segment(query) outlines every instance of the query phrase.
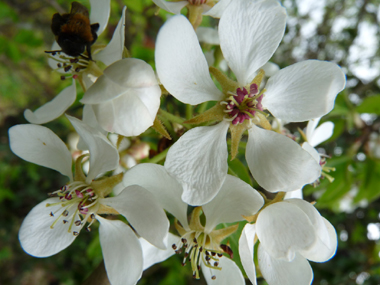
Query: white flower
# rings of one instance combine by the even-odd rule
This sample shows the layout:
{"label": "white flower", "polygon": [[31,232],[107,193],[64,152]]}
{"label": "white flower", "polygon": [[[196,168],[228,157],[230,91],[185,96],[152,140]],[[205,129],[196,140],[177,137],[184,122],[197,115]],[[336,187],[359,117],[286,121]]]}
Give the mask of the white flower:
{"label": "white flower", "polygon": [[135,136],[139,135],[152,125],[155,119],[160,103],[161,90],[159,86],[154,72],[150,65],[141,60],[132,58],[127,58],[114,63],[105,69],[103,74],[87,91],[83,96],[82,103],[92,105],[97,121],[104,130],[127,136]]}
{"label": "white flower", "polygon": [[196,123],[212,120],[223,121],[216,125],[191,129],[176,142],[169,150],[165,164],[169,171],[179,179],[184,186],[183,198],[187,203],[200,205],[209,201],[215,196],[227,174],[227,156],[226,135],[229,127],[231,131],[231,152],[233,159],[236,155],[240,138],[244,131],[248,129],[249,137],[246,149],[246,158],[251,172],[258,183],[264,188],[271,192],[295,190],[318,179],[321,169],[316,161],[293,140],[269,130],[270,125],[262,111],[267,110],[275,117],[290,122],[299,122],[322,116],[332,109],[337,93],[343,89],[345,84],[345,76],[337,64],[314,60],[300,62],[279,71],[270,77],[264,89],[259,86],[264,74],[256,71],[270,59],[282,38],[285,27],[286,16],[285,9],[276,1],[256,1],[242,0],[232,1],[221,17],[219,27],[220,45],[224,56],[237,79],[237,82],[228,79],[219,71],[214,68],[209,68],[223,88],[223,93],[218,89],[211,78],[207,64],[192,27],[184,17],[179,15],[171,17],[160,31],[156,42],[156,66],[158,75],[162,83],[171,94],[184,103],[195,105],[208,101],[219,101],[216,106],[190,121]]}
{"label": "white flower", "polygon": [[[319,154],[315,147],[321,143],[327,140],[331,137],[333,133],[334,125],[332,122],[325,122],[318,127],[317,126],[321,118],[317,118],[315,119],[309,120],[306,130],[305,139],[307,140],[302,145],[303,148],[321,165],[322,169],[322,176],[326,176],[330,179],[334,179],[323,171],[330,172],[332,168],[324,167],[326,162],[324,158]],[[297,198],[303,199],[302,189],[298,189],[298,190],[287,192],[284,199]]]}
{"label": "white flower", "polygon": [[[197,207],[193,210],[189,224],[187,217],[188,205],[181,200],[182,187],[166,170],[163,166],[152,164],[139,164],[126,173],[123,180],[124,186],[135,185],[140,185],[152,193],[163,208],[176,217],[175,226],[181,237],[169,235],[169,240],[172,246],[171,253],[167,251],[161,251],[142,241],[145,250],[144,257],[144,269],[171,256],[175,252],[180,253],[182,247],[185,252],[183,263],[190,262],[194,277],[199,278],[199,271],[201,267],[208,284],[245,284],[243,276],[234,262],[224,256],[221,252],[226,251],[230,253],[227,246],[221,245],[222,241],[236,230],[238,225],[216,230],[214,229],[218,224],[235,222],[243,220],[242,215],[249,216],[256,213],[262,206],[264,201],[261,195],[250,186],[238,178],[228,175],[217,196],[211,201],[201,207]],[[199,221],[202,211],[206,219],[205,226]]]}
{"label": "white flower", "polygon": [[[49,65],[55,70],[66,75],[62,77],[69,75],[78,80],[85,89],[91,86],[102,73],[100,69],[94,61],[90,61],[80,57],[76,59],[63,53],[57,53],[48,60]],[[66,88],[61,92],[51,101],[45,104],[33,112],[29,109],[24,110],[24,116],[27,121],[34,124],[44,124],[57,118],[63,114],[75,101],[77,95],[76,88],[76,82],[72,79],[72,85]],[[116,28],[113,36],[110,42],[104,49],[96,48],[96,43],[92,48],[94,55],[92,59],[102,61],[104,64],[109,65],[118,60],[122,59],[124,47],[124,30],[125,14],[126,8],[124,7],[122,16]],[[91,0],[91,6],[90,23],[99,23],[100,27],[96,34],[101,35],[107,24],[110,12],[110,0]],[[55,41],[51,50],[59,50],[60,48]]]}
{"label": "white flower", "polygon": [[337,246],[337,237],[336,232],[332,225],[324,218],[319,213],[310,203],[300,199],[290,199],[272,204],[264,208],[259,214],[255,224],[247,224],[243,230],[242,234],[239,241],[239,252],[242,264],[252,284],[256,285],[256,273],[254,261],[254,245],[258,239],[260,241],[257,254],[258,264],[262,275],[269,285],[307,285],[311,284],[313,277],[313,272],[307,260],[318,262],[324,262],[330,259],[335,253]]}
{"label": "white flower", "polygon": [[[14,153],[25,160],[56,170],[69,178],[69,182],[59,190],[50,193],[51,197],[34,207],[24,219],[19,232],[19,239],[22,247],[28,254],[38,257],[46,257],[56,254],[70,245],[79,234],[83,227],[90,231],[90,227],[95,220],[100,221],[99,233],[106,270],[111,284],[135,284],[141,276],[143,267],[142,250],[134,230],[150,242],[163,249],[165,248],[164,240],[167,234],[169,223],[162,208],[155,202],[153,195],[140,186],[135,185],[125,188],[117,197],[105,198],[122,179],[122,174],[106,178],[95,179],[98,175],[116,168],[119,160],[118,152],[106,138],[101,133],[78,120],[68,116],[75,129],[87,145],[90,152],[90,167],[87,177],[83,173],[81,163],[88,155],[83,155],[76,160],[74,176],[72,172],[72,160],[70,152],[65,145],[52,131],[45,127],[37,125],[16,125],[9,130],[10,146]],[[121,214],[133,225],[134,231],[123,222],[118,220],[108,220],[99,214]]]}
{"label": "white flower", "polygon": [[185,0],[172,2],[163,0],[152,0],[157,6],[171,13],[180,14],[181,10],[186,7],[190,10],[199,9],[203,15],[208,15],[216,18],[220,18],[220,17],[230,2],[232,0]]}

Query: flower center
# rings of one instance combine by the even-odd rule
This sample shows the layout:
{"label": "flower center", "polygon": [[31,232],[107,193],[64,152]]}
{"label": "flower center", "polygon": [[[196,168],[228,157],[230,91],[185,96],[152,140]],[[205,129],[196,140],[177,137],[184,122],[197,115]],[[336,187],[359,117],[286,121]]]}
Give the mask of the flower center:
{"label": "flower center", "polygon": [[224,112],[228,115],[227,116],[226,120],[232,121],[232,124],[236,125],[250,119],[254,117],[256,112],[263,112],[263,108],[261,102],[263,98],[263,93],[265,90],[259,93],[258,85],[254,83],[250,85],[249,93],[245,87],[237,88],[236,93],[228,91],[227,94],[230,95],[225,101],[221,101],[220,104],[226,105]]}
{"label": "flower center", "polygon": [[[189,231],[182,236],[177,244],[173,244],[172,247],[176,254],[182,253],[182,248],[185,252],[184,257],[182,264],[185,267],[187,259],[191,264],[193,274],[193,278],[199,279],[199,272],[201,268],[201,262],[203,262],[205,266],[211,269],[220,270],[223,268],[218,267],[219,263],[219,259],[223,257],[222,251],[219,245],[212,242],[212,237],[202,231]],[[217,276],[212,275],[211,279],[215,280]]]}
{"label": "flower center", "polygon": [[[90,227],[95,220],[95,213],[97,212],[99,205],[97,200],[98,196],[92,187],[85,183],[80,181],[74,181],[49,194],[50,197],[59,197],[60,202],[45,205],[48,206],[46,207],[60,205],[66,209],[58,216],[50,227],[52,229],[61,219],[64,224],[71,223],[67,232],[71,232],[73,224],[82,228],[89,218],[91,221],[86,228],[87,232],[91,230]],[[55,214],[62,209],[59,209],[54,212],[50,212],[50,216],[55,217]],[[77,236],[80,232],[73,231],[73,235]]]}
{"label": "flower center", "polygon": [[188,0],[189,4],[192,5],[201,5],[206,3],[208,1],[206,0]]}
{"label": "flower center", "polygon": [[[57,62],[57,69],[55,70],[59,69],[63,68],[63,69],[66,73],[70,73],[75,80],[78,76],[78,74],[87,68],[90,62],[90,60],[85,58],[79,57],[72,57],[58,51],[51,51],[45,52],[50,54],[49,57]],[[65,78],[69,78],[68,76],[62,75],[61,78],[63,81]]]}

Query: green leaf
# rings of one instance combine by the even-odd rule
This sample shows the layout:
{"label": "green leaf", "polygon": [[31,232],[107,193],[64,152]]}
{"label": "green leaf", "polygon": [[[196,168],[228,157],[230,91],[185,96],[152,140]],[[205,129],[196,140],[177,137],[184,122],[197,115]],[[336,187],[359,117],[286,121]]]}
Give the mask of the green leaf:
{"label": "green leaf", "polygon": [[370,202],[380,197],[380,161],[371,159],[366,159],[364,167],[361,173],[363,174],[362,181],[360,185],[358,193],[354,199],[354,203],[357,203],[364,199]]}
{"label": "green leaf", "polygon": [[229,167],[240,179],[244,181],[250,185],[252,185],[252,183],[247,167],[237,158],[233,160],[228,162]]}
{"label": "green leaf", "polygon": [[380,115],[380,95],[376,95],[374,96],[368,97],[364,99],[362,103],[357,107],[357,112],[362,113],[373,113],[379,115]]}

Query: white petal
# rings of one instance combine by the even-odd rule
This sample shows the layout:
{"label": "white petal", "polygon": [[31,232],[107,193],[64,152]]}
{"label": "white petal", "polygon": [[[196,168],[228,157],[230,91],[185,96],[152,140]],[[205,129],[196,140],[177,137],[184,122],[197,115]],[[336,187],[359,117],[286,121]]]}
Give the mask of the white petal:
{"label": "white petal", "polygon": [[110,0],[90,0],[91,7],[90,18],[90,23],[92,24],[97,23],[99,24],[99,28],[96,35],[100,35],[105,29],[107,25],[109,19],[110,13]]}
{"label": "white petal", "polygon": [[94,106],[94,111],[98,121],[104,130],[122,135],[127,137],[140,135],[142,133],[152,126],[159,108],[161,91],[158,85],[149,87],[141,89],[130,90],[123,95],[116,98],[110,101],[95,105]]}
{"label": "white petal", "polygon": [[125,17],[126,7],[123,8],[122,16],[115,30],[112,38],[108,45],[101,51],[98,53],[94,55],[94,59],[97,60],[101,61],[108,66],[117,61],[122,59],[122,54],[124,49],[125,21]]}
{"label": "white petal", "polygon": [[221,188],[216,196],[208,203],[202,206],[206,219],[205,232],[207,233],[212,231],[219,223],[230,223],[244,220],[243,216],[250,216],[256,214],[263,205],[264,201],[263,197],[254,189],[248,184],[236,177],[229,175],[228,174]]}
{"label": "white petal", "polygon": [[297,189],[299,190],[289,191],[291,192],[286,192],[284,199],[284,200],[287,199],[292,199],[294,198],[303,199],[303,193],[302,189]]}
{"label": "white petal", "polygon": [[[46,207],[47,203],[60,203],[60,198],[50,198],[40,203],[31,210],[24,220],[20,228],[19,234],[19,238],[22,248],[29,254],[36,257],[47,257],[56,254],[70,245],[76,237],[73,235],[73,231],[79,232],[81,228],[74,225],[72,225],[72,231],[68,232],[70,222],[64,224],[62,217],[58,221],[52,230],[51,226],[66,208],[61,206],[61,204],[54,206]],[[52,212],[55,213],[53,217],[49,214]],[[76,215],[75,220],[79,219],[78,215]]]}
{"label": "white petal", "polygon": [[166,247],[168,247],[164,250],[160,249],[154,246],[144,239],[143,238],[139,238],[143,252],[143,259],[144,261],[143,266],[143,270],[145,270],[155,264],[163,261],[175,254],[175,252],[172,247],[172,244],[174,244],[178,242],[180,238],[181,237],[169,233],[167,237],[166,243]]}
{"label": "white petal", "polygon": [[229,124],[224,121],[214,126],[197,127],[186,132],[170,149],[166,157],[165,166],[168,171],[177,178],[177,179],[183,186],[182,200],[191,205],[202,205],[208,202],[215,197],[224,181],[228,170],[227,160],[228,154],[227,149],[226,136]]}
{"label": "white petal", "polygon": [[83,104],[97,104],[109,101],[125,94],[130,91],[147,88],[158,85],[156,76],[151,66],[142,60],[134,58],[125,58],[114,63],[105,69],[102,76],[99,77],[95,84],[88,89],[81,101]]}
{"label": "white petal", "polygon": [[196,34],[198,38],[199,42],[202,42],[213,45],[218,45],[220,44],[218,30],[210,27],[198,27],[196,31]]}
{"label": "white petal", "polygon": [[240,84],[245,86],[251,82],[258,68],[262,66],[270,59],[277,48],[283,36],[285,30],[286,16],[285,8],[276,0],[261,1],[241,0],[243,1],[232,1],[221,17],[219,27],[220,45],[224,56]]}
{"label": "white petal", "polygon": [[[202,272],[206,281],[208,285],[229,285],[233,284],[236,285],[240,285],[246,284],[242,273],[239,268],[234,261],[225,256],[224,256],[219,259],[219,263],[218,267],[222,268],[222,270],[213,270],[205,266],[203,261],[201,264]],[[212,276],[216,277],[213,281]]]}
{"label": "white petal", "polygon": [[334,254],[336,250],[337,244],[337,238],[335,230],[331,224],[319,214],[319,212],[309,203],[301,199],[291,199],[284,201],[297,207],[303,211],[308,217],[314,227],[317,238],[316,242],[312,248],[301,250],[300,252],[304,257],[313,261],[322,262],[326,261],[331,258]]}
{"label": "white petal", "polygon": [[72,182],[72,159],[71,154],[62,140],[48,128],[42,126],[29,124],[17,125],[9,129],[10,148],[16,155],[25,160],[45,167],[53,169],[68,177]]}
{"label": "white petal", "polygon": [[118,166],[119,162],[119,155],[117,150],[105,136],[97,130],[87,125],[81,121],[73,117],[66,115],[69,120],[85,143],[89,147],[87,148],[90,152],[90,169],[85,182],[89,183],[97,176],[103,173],[114,169]]}
{"label": "white petal", "polygon": [[309,263],[305,258],[298,254],[296,256],[291,262],[274,258],[269,255],[260,244],[258,247],[258,261],[261,272],[266,281],[270,285],[308,285],[312,283],[313,277],[313,272]]}
{"label": "white petal", "polygon": [[313,147],[307,142],[303,142],[305,143],[302,143],[302,148],[308,152],[314,159],[316,161],[319,163],[321,158],[320,155],[317,150]]}
{"label": "white petal", "polygon": [[323,116],[332,110],[336,96],[345,87],[346,79],[344,74],[339,66],[334,63],[315,60],[309,60],[300,62],[287,67],[277,72],[274,76],[270,77],[265,88],[267,89],[261,104],[270,111],[274,117],[283,119],[289,122],[300,122]]}
{"label": "white petal", "polygon": [[253,125],[249,132],[249,136],[246,151],[246,158],[250,171],[257,182],[266,190],[272,192],[284,191],[284,192],[296,190],[301,188],[306,184],[314,182],[320,176],[321,170],[319,163],[306,151],[290,138],[272,131],[262,129]]}
{"label": "white petal", "polygon": [[[66,72],[64,69],[63,65],[61,63],[61,67],[59,69],[57,64],[59,63],[58,61],[53,59],[54,58],[59,59],[59,53],[58,53],[54,56],[51,55],[53,54],[48,54],[48,63],[49,65],[53,70],[63,74],[64,74],[68,75],[72,73],[69,71]],[[61,48],[56,41],[54,41],[51,48],[51,51],[54,51],[61,50]],[[63,53],[64,56],[68,56],[67,55]]]}
{"label": "white petal", "polygon": [[110,198],[103,199],[101,203],[109,206],[113,208],[126,218],[140,236],[146,239],[151,243],[160,248],[165,249],[164,240],[169,229],[169,222],[163,209],[157,202],[155,197],[149,191],[138,185],[132,185],[124,189],[118,196]]}
{"label": "white petal", "polygon": [[[83,106],[82,122],[96,129],[105,136],[107,136],[108,131],[103,130],[97,121],[93,108],[93,105],[87,105],[89,104]],[[83,150],[87,150],[88,148],[87,144],[85,143],[81,137],[80,138],[77,147],[78,149]]]}
{"label": "white petal", "polygon": [[249,279],[253,285],[257,285],[256,274],[254,259],[254,240],[256,233],[256,224],[246,224],[241,234],[239,241],[239,253],[242,264],[245,271]]}
{"label": "white petal", "polygon": [[103,256],[108,278],[113,285],[135,285],[142,275],[143,261],[141,245],[132,229],[123,222],[116,220],[111,221],[96,215],[96,219],[100,222],[99,233]]}
{"label": "white petal", "polygon": [[[232,0],[221,0],[215,4],[211,9],[204,13],[203,14],[203,15],[207,15],[216,18],[220,18],[227,7],[231,1]],[[199,30],[199,27],[198,28]]]}
{"label": "white petal", "polygon": [[[328,236],[322,236],[324,233],[317,231],[318,237],[317,243],[310,250],[306,251],[302,251],[301,254],[306,258],[312,261],[317,262],[326,262],[335,255],[337,248],[337,236],[336,232],[334,228],[329,221],[322,217],[324,223],[327,230]],[[329,242],[322,241],[327,238]]]}
{"label": "white petal", "polygon": [[178,219],[184,227],[188,229],[187,212],[188,205],[182,201],[181,197],[182,193],[182,187],[178,181],[168,174],[167,170],[163,166],[155,164],[139,164],[129,170],[124,174],[123,183],[125,187],[132,185],[140,185],[153,194],[164,209],[170,213]]}
{"label": "white petal", "polygon": [[270,205],[261,211],[257,219],[256,224],[257,235],[262,245],[269,254],[274,258],[285,259],[289,261],[293,260],[297,251],[310,249],[315,244],[317,237],[312,222],[304,211],[290,203],[286,202],[291,200],[286,200]]}
{"label": "white petal", "polygon": [[308,138],[310,145],[312,145],[314,147],[325,141],[330,138],[333,134],[334,127],[334,123],[327,121],[329,122],[325,122],[315,129],[315,131],[310,139]]}
{"label": "white petal", "polygon": [[141,60],[137,59],[128,58],[116,62],[107,68],[94,84],[87,91],[81,101],[86,104],[99,104],[94,107],[95,114],[100,125],[106,130],[110,132],[115,132],[127,136],[132,136],[139,135],[152,125],[159,107],[161,91],[158,85],[155,74],[151,66]]}
{"label": "white petal", "polygon": [[61,91],[54,99],[47,103],[42,106],[33,112],[27,108],[24,112],[24,116],[26,120],[33,124],[43,124],[52,121],[60,116],[72,105],[76,98],[77,93],[76,92],[76,85],[74,80],[72,80],[72,84]]}
{"label": "white petal", "polygon": [[152,0],[157,6],[164,10],[175,14],[179,14],[182,8],[189,4],[187,0],[185,1],[171,2],[163,0]]}
{"label": "white petal", "polygon": [[210,76],[207,62],[200,47],[197,37],[192,26],[184,16],[178,15],[170,18],[160,30],[157,37],[155,54],[156,66],[159,79],[166,89],[175,97],[182,102],[194,105],[207,101],[213,100],[218,101],[223,98],[223,94],[218,90]]}
{"label": "white petal", "polygon": [[310,141],[319,122],[321,118],[322,117],[320,117],[313,119],[309,120],[306,129],[306,137],[308,141]]}

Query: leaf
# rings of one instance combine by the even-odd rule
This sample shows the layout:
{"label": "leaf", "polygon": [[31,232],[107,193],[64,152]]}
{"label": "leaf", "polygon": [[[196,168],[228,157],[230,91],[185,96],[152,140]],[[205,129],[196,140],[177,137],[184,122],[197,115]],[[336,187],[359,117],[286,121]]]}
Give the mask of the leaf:
{"label": "leaf", "polygon": [[357,107],[357,112],[362,113],[373,113],[379,115],[380,115],[380,95],[374,95],[376,96],[371,96],[364,99],[362,103]]}
{"label": "leaf", "polygon": [[367,159],[362,172],[364,177],[362,177],[362,182],[360,185],[358,193],[354,199],[354,203],[357,203],[364,199],[370,202],[380,197],[380,161],[371,159]]}
{"label": "leaf", "polygon": [[250,185],[252,185],[252,183],[247,167],[237,158],[236,157],[233,161],[229,160],[228,164],[230,169],[242,180]]}

